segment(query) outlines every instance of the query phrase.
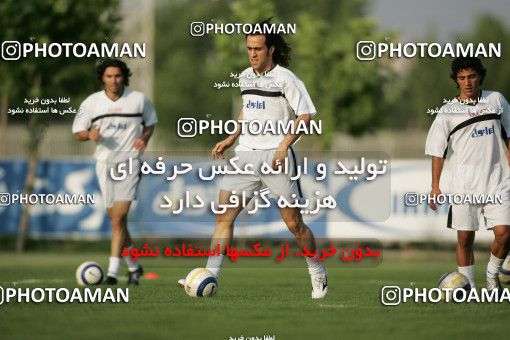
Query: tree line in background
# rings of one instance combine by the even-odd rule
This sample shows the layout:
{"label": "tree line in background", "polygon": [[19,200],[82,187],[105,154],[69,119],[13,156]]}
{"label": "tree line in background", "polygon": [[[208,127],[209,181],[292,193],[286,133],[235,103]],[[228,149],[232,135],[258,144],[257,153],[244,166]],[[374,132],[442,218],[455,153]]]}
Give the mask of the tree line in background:
{"label": "tree line in background", "polygon": [[[290,68],[304,81],[323,123],[324,134],[314,141],[315,145],[327,148],[331,143],[331,137],[337,133],[357,136],[383,129],[428,129],[434,117],[427,113],[427,109],[440,106],[444,98],[451,98],[457,94],[456,86],[449,77],[451,58],[418,58],[401,61],[390,60],[358,61],[355,54],[356,42],[362,40],[398,42],[398,33],[381,31],[374,19],[366,16],[369,2],[363,0],[347,1],[327,0],[315,2],[313,6],[306,0],[267,1],[263,0],[219,0],[214,2],[186,1],[169,4],[159,3],[156,20],[156,87],[155,99],[163,125],[175,129],[178,117],[194,117],[198,119],[227,119],[237,116],[240,95],[238,88],[218,89],[212,88],[215,82],[229,81],[229,73],[239,73],[249,65],[244,45],[244,36],[216,35],[193,37],[188,33],[191,21],[220,22],[241,22],[254,23],[273,15],[273,22],[297,23],[297,34],[288,36],[293,52]],[[499,18],[481,14],[470,31],[459,34],[455,42],[489,43],[500,42],[502,46],[502,58],[482,60],[489,71],[483,88],[500,91],[508,98],[510,94],[510,63],[504,61],[506,56],[510,57],[510,31]],[[220,136],[203,135],[194,139],[194,143],[207,146],[219,140]],[[415,41],[437,42],[434,34],[425,35]],[[167,136],[168,141],[179,142],[172,130]],[[395,63],[403,63],[401,70]]]}
{"label": "tree line in background", "polygon": [[[168,126],[175,127],[178,117],[194,117],[204,119],[226,119],[237,117],[240,99],[239,88],[214,89],[214,83],[234,80],[229,77],[230,73],[238,74],[249,65],[245,47],[245,38],[241,35],[211,35],[200,37],[193,37],[188,33],[190,22],[195,21],[234,23],[256,23],[273,16],[273,22],[296,23],[297,34],[286,37],[293,50],[290,68],[303,80],[320,115],[323,125],[323,135],[316,142],[323,147],[328,146],[332,135],[338,132],[356,135],[376,130],[381,122],[382,100],[385,80],[390,72],[381,62],[361,63],[356,60],[354,47],[358,40],[381,40],[385,36],[376,30],[376,21],[364,17],[367,2],[362,0],[348,1],[325,0],[317,2],[311,7],[308,1],[301,0],[267,1],[262,0],[232,1],[221,0],[213,2],[187,1],[176,4],[161,5],[157,12],[156,25],[156,104],[161,112],[165,113],[161,119]],[[208,146],[222,137],[205,135],[194,139]],[[174,34],[162,34],[170,31]]]}
{"label": "tree line in background", "polygon": [[[248,64],[243,36],[213,35],[193,37],[188,33],[192,21],[243,23],[254,23],[273,16],[273,22],[296,23],[297,35],[287,37],[294,52],[290,67],[305,83],[323,122],[323,135],[307,139],[307,146],[330,147],[333,134],[348,134],[357,136],[383,129],[428,129],[433,118],[425,110],[441,105],[442,99],[454,96],[457,90],[449,77],[450,59],[412,59],[400,72],[392,60],[361,62],[356,59],[355,45],[359,40],[398,41],[398,35],[378,29],[376,20],[366,16],[369,1],[361,0],[322,0],[311,3],[306,0],[220,0],[214,1],[185,0],[169,2],[156,1],[155,71],[154,98],[159,117],[158,134],[170,145],[208,148],[222,136],[200,135],[189,142],[178,139],[176,132],[177,120],[181,117],[218,120],[236,117],[240,108],[239,88],[214,89],[214,83],[235,81],[229,75],[240,73]],[[68,60],[30,57],[17,61],[0,61],[0,156],[5,142],[26,143],[29,169],[25,187],[25,193],[33,193],[39,145],[48,123],[67,121],[71,124],[71,116],[35,115],[7,116],[7,109],[22,104],[25,97],[71,96],[75,104],[100,86],[93,75],[96,60],[84,58]],[[0,40],[43,43],[62,42],[98,43],[113,42],[121,20],[118,0],[98,1],[41,0],[31,1],[5,0],[0,3]],[[477,43],[501,42],[503,50],[501,59],[483,60],[489,72],[483,88],[500,91],[508,98],[510,94],[510,63],[504,61],[505,56],[510,56],[510,31],[502,21],[492,16],[480,15],[471,32],[464,32],[456,41]],[[5,131],[11,122],[26,124],[29,134],[29,141],[5,141]],[[23,208],[16,248],[22,251],[28,230],[28,205]],[[436,41],[431,34],[424,41]]]}
{"label": "tree line in background", "polygon": [[[39,147],[47,125],[56,120],[62,121],[63,117],[56,115],[51,116],[37,114],[23,115],[19,117],[7,117],[7,109],[11,106],[23,105],[24,98],[53,98],[64,95],[82,97],[90,93],[97,81],[91,76],[90,67],[95,61],[84,59],[72,59],[68,63],[57,59],[28,57],[15,61],[0,61],[0,138],[0,145],[5,144],[5,131],[9,120],[17,120],[26,123],[29,137],[27,141],[17,140],[8,143],[26,143],[27,147],[28,170],[24,192],[30,195],[34,192]],[[120,19],[117,14],[118,0],[80,2],[43,0],[21,2],[16,0],[5,0],[0,3],[0,42],[13,41],[41,43],[67,42],[100,43],[106,38],[112,39],[116,31],[116,26]],[[24,204],[15,247],[17,251],[23,251],[29,228],[29,210],[32,205]]]}
{"label": "tree line in background", "polygon": [[[426,113],[428,108],[440,107],[444,98],[450,99],[457,95],[458,91],[454,82],[449,78],[451,70],[451,58],[444,59],[440,58],[434,59],[414,59],[409,71],[400,76],[400,80],[391,88],[397,95],[389,103],[390,110],[384,122],[384,126],[388,128],[409,128],[428,129],[435,116]],[[481,14],[475,21],[471,32],[465,32],[458,35],[454,41],[464,43],[501,43],[501,58],[480,58],[487,70],[487,75],[481,88],[500,92],[510,101],[510,66],[509,62],[510,54],[510,31],[501,20],[486,14]],[[428,42],[437,40],[433,34],[423,39]]]}
{"label": "tree line in background", "polygon": [[[228,119],[237,116],[240,105],[239,88],[214,89],[214,84],[233,80],[229,75],[239,73],[248,66],[243,35],[209,35],[195,38],[189,34],[190,23],[194,21],[217,22],[241,22],[254,23],[273,16],[273,22],[296,23],[297,34],[286,37],[294,50],[290,67],[304,82],[313,100],[323,124],[323,135],[307,140],[315,146],[325,148],[330,147],[333,134],[363,135],[382,129],[428,129],[433,118],[425,110],[441,105],[442,99],[456,95],[456,87],[449,78],[450,59],[377,60],[361,62],[356,59],[355,44],[361,40],[386,41],[398,42],[398,32],[387,32],[378,28],[377,20],[366,16],[371,2],[364,0],[320,0],[311,5],[307,0],[227,0],[207,1],[190,0],[186,1],[156,1],[155,72],[154,99],[159,115],[158,135],[170,145],[186,142],[176,136],[176,124],[179,117],[194,117],[198,119]],[[0,5],[0,35],[2,41],[11,40],[46,42],[94,42],[115,41],[115,32],[120,21],[117,1],[104,1],[91,0],[82,2],[39,0],[30,2],[30,6],[24,6],[14,0],[5,0]],[[20,62],[0,62],[0,109],[4,126],[8,120],[26,122],[32,129],[31,149],[35,147],[44,130],[44,124],[53,121],[73,120],[71,116],[44,117],[43,121],[37,121],[37,117],[21,116],[6,117],[6,108],[21,103],[26,96],[65,94],[73,97],[73,102],[78,102],[100,86],[93,76],[95,61],[83,58],[66,61],[57,59],[29,58]],[[501,42],[503,50],[501,59],[483,60],[489,72],[483,88],[501,91],[506,97],[510,97],[510,63],[504,63],[505,56],[510,56],[510,31],[500,19],[481,14],[469,32],[463,32],[454,40],[462,42]],[[209,148],[220,136],[203,135],[193,139],[193,146]],[[432,33],[415,41],[437,41]]]}

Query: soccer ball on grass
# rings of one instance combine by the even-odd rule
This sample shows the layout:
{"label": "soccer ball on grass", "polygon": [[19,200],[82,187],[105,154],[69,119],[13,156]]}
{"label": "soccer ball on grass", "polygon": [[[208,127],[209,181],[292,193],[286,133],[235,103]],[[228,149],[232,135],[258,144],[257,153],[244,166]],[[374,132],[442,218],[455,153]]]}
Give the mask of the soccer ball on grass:
{"label": "soccer ball on grass", "polygon": [[500,282],[506,284],[510,284],[510,256],[507,256],[500,270],[499,274],[499,278]]}
{"label": "soccer ball on grass", "polygon": [[218,286],[217,280],[215,276],[208,270],[204,268],[196,268],[191,271],[187,276],[185,280],[185,285],[184,287],[186,294],[192,297],[211,297],[216,293]]}
{"label": "soccer ball on grass", "polygon": [[103,281],[104,275],[103,269],[101,267],[98,263],[91,261],[86,261],[79,266],[76,271],[76,279],[78,284],[82,286],[89,285],[95,285],[99,284]]}
{"label": "soccer ball on grass", "polygon": [[467,277],[464,275],[457,272],[448,272],[441,277],[438,282],[438,288],[442,289],[449,288],[454,289],[450,293],[446,292],[443,292],[443,299],[445,294],[447,293],[451,296],[456,293],[459,300],[463,294],[459,292],[455,292],[456,289],[463,289],[468,292],[471,290],[471,286]]}

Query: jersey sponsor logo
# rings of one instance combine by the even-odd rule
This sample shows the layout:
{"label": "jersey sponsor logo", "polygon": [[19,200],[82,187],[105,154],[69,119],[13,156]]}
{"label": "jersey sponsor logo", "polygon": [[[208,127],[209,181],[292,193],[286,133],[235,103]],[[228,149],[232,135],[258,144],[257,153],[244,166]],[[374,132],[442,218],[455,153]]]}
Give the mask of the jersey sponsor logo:
{"label": "jersey sponsor logo", "polygon": [[128,125],[128,123],[116,123],[118,124],[113,123],[109,123],[106,129],[124,130],[126,130]]}
{"label": "jersey sponsor logo", "polygon": [[112,113],[119,113],[123,112],[123,107],[119,107],[121,106],[117,107],[110,107],[107,112]]}
{"label": "jersey sponsor logo", "polygon": [[266,109],[265,101],[256,101],[248,100],[248,101],[246,104],[246,108],[249,109],[258,109],[262,110]]}
{"label": "jersey sponsor logo", "polygon": [[471,135],[472,138],[474,138],[486,136],[493,134],[494,134],[494,125],[491,127],[486,127],[482,129],[474,129]]}
{"label": "jersey sponsor logo", "polygon": [[501,107],[497,108],[493,107],[486,107],[488,108],[478,109],[470,109],[468,110],[468,114],[472,117],[489,114],[500,114],[502,113],[502,109]]}

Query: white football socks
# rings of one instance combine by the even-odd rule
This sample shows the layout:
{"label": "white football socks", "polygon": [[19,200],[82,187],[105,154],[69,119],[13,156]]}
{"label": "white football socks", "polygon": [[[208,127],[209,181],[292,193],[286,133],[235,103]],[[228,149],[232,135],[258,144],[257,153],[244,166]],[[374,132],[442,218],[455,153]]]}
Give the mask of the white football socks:
{"label": "white football socks", "polygon": [[209,256],[207,261],[206,268],[208,270],[218,279],[219,275],[225,256],[226,255],[220,255],[218,256]]}
{"label": "white football socks", "polygon": [[323,265],[321,261],[317,261],[320,257],[321,256],[317,255],[313,257],[305,257],[306,262],[307,262],[309,274],[311,275],[324,274],[325,270]]}
{"label": "white football socks", "polygon": [[[140,264],[138,260],[132,261],[131,258],[133,257],[129,256],[125,256],[124,259],[128,267],[129,272],[133,272],[137,270],[140,266]],[[131,252],[132,246],[130,246],[128,247],[130,254]]]}
{"label": "white football socks", "polygon": [[109,260],[108,274],[107,275],[111,277],[117,278],[119,270],[120,264],[120,257],[110,257]]}
{"label": "white football socks", "polygon": [[488,279],[492,279],[498,276],[499,271],[504,261],[504,259],[500,259],[495,256],[491,253],[490,259],[487,266],[487,277]]}
{"label": "white football socks", "polygon": [[458,270],[460,274],[462,274],[467,277],[470,283],[472,289],[476,288],[475,285],[475,264],[468,266],[462,266],[464,267],[458,266]]}

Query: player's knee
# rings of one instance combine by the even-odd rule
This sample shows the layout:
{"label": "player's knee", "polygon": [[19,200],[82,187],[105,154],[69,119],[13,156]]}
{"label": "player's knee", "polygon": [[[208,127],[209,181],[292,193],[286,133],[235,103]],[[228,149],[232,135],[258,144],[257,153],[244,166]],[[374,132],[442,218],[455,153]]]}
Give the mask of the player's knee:
{"label": "player's knee", "polygon": [[118,215],[120,216],[112,216],[110,217],[111,223],[113,228],[119,228],[123,227],[124,224],[126,220],[126,216],[122,216]]}
{"label": "player's knee", "polygon": [[471,248],[473,245],[474,240],[472,236],[469,234],[459,234],[458,237],[458,241],[457,243],[459,247],[464,248]]}
{"label": "player's knee", "polygon": [[505,228],[505,230],[495,234],[495,238],[496,242],[502,245],[508,245],[510,241],[510,228]]}
{"label": "player's knee", "polygon": [[289,220],[291,221],[286,221],[286,224],[289,230],[294,234],[298,235],[303,233],[305,228],[304,223],[303,225],[302,221],[296,220]]}
{"label": "player's knee", "polygon": [[217,225],[222,224],[230,224],[234,222],[234,219],[226,214],[221,214],[223,215],[217,215],[216,218],[216,223]]}
{"label": "player's knee", "polygon": [[233,228],[234,224],[232,220],[229,220],[221,219],[217,217],[216,224],[216,230],[222,231],[220,232],[231,231]]}

